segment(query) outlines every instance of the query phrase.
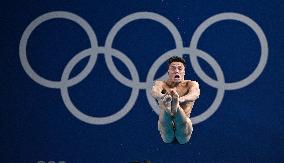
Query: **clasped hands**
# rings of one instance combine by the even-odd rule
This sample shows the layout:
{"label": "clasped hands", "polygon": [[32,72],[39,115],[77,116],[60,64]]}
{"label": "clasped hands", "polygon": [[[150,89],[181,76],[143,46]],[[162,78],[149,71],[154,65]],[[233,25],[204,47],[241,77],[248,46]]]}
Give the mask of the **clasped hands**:
{"label": "clasped hands", "polygon": [[179,95],[176,90],[175,88],[173,89],[172,89],[168,92],[167,92],[161,96],[160,100],[158,102],[161,108],[163,109],[171,115],[174,115],[176,113],[180,103],[186,102],[185,101],[185,99],[181,97],[179,97]]}
{"label": "clasped hands", "polygon": [[172,100],[172,98],[177,98],[179,103],[180,103],[180,104],[188,101],[192,102],[189,100],[187,100],[183,97],[179,97],[178,92],[177,94],[176,88],[172,88],[174,89],[170,89],[170,92],[167,92],[160,97],[160,100],[164,100],[168,102],[171,102]]}

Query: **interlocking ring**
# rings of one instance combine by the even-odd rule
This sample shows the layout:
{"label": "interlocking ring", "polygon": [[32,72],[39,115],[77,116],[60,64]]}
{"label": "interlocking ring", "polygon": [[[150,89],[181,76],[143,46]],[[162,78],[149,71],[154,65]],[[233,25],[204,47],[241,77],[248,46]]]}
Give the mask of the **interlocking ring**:
{"label": "interlocking ring", "polygon": [[[209,27],[215,23],[225,20],[234,20],[239,21],[247,25],[256,33],[261,45],[261,57],[257,67],[248,77],[240,81],[231,83],[225,83],[225,86],[224,84],[226,90],[233,90],[242,88],[250,84],[255,80],[257,79],[264,69],[265,66],[267,62],[268,54],[268,45],[267,40],[263,31],[258,24],[248,17],[245,16],[240,14],[234,13],[222,13],[211,17],[203,22],[196,30],[193,35],[192,39],[190,43],[190,47],[194,49],[197,48],[197,45],[200,38],[203,32]],[[194,70],[201,79],[209,85],[213,87],[217,88],[222,86],[221,83],[217,82],[208,76],[203,71],[198,63],[196,56],[192,55],[190,55],[190,59],[192,66]]]}
{"label": "interlocking ring", "polygon": [[57,18],[65,19],[74,21],[75,22],[83,28],[87,34],[90,40],[92,48],[97,49],[98,47],[97,39],[95,34],[90,25],[82,18],[72,13],[68,12],[60,11],[56,11],[58,12],[51,12],[44,14],[36,19],[30,23],[23,33],[22,37],[21,37],[19,49],[20,59],[22,65],[26,73],[36,82],[43,86],[50,88],[60,88],[66,84],[69,86],[72,86],[78,83],[86,77],[88,73],[92,70],[92,63],[96,62],[97,56],[98,55],[92,55],[89,60],[86,67],[75,77],[70,80],[68,80],[68,83],[62,83],[62,81],[54,81],[48,80],[40,76],[33,70],[28,61],[27,56],[26,49],[28,40],[30,36],[34,29],[42,23],[49,20]]}
{"label": "interlocking ring", "polygon": [[[147,77],[147,81],[153,81],[155,75],[158,69],[164,62],[168,60],[168,58],[176,54],[188,54],[197,56],[203,59],[212,66],[212,67],[216,74],[218,81],[221,85],[225,83],[223,73],[220,67],[216,61],[211,56],[204,52],[200,50],[196,49],[184,48],[180,48],[182,49],[174,49],[167,52],[158,58],[154,63],[149,72]],[[205,112],[201,114],[196,117],[192,117],[191,119],[194,124],[201,122],[205,120],[213,114],[217,109],[221,103],[224,95],[225,90],[224,87],[218,87],[217,95],[216,96],[213,103],[211,105]],[[159,114],[159,108],[156,101],[151,97],[150,90],[152,89],[147,89],[146,92],[147,98],[150,104],[156,113]]]}
{"label": "interlocking ring", "polygon": [[[114,114],[110,116],[104,117],[93,117],[85,114],[79,111],[73,104],[69,96],[68,89],[69,85],[64,85],[66,86],[61,87],[61,94],[64,102],[70,112],[77,118],[87,123],[92,124],[106,124],[114,122],[120,119],[126,115],[132,108],[134,105],[136,101],[138,96],[139,90],[138,88],[132,88],[131,96],[130,97],[127,103],[121,110]],[[96,55],[96,53],[94,53],[94,49],[87,49],[76,55],[69,61],[63,72],[61,80],[63,83],[68,82],[70,73],[75,66],[79,62],[86,57],[94,55]],[[139,78],[138,73],[137,71],[130,71],[135,69],[135,67],[133,63],[121,52],[117,50],[113,49],[110,52],[112,53],[106,53],[106,49],[104,47],[100,47],[99,49],[98,47],[98,53],[101,54],[111,54],[122,61],[125,64],[129,70],[132,78],[134,82],[139,82]]]}
{"label": "interlocking ring", "polygon": [[[139,12],[127,16],[122,19],[116,23],[107,36],[105,45],[106,49],[112,49],[112,44],[115,37],[121,28],[122,28],[129,23],[136,20],[143,19],[147,19],[152,20],[158,22],[164,26],[169,30],[172,35],[175,42],[176,47],[178,48],[182,48],[183,46],[182,39],[176,27],[169,20],[162,16],[154,13],[146,12]],[[106,55],[105,57],[107,65],[108,68],[114,77],[115,77],[122,83],[129,87],[136,88],[145,89],[150,87],[154,83],[150,82],[146,82],[146,83],[142,82],[136,83],[131,81],[125,77],[118,71],[113,62],[111,55]],[[166,74],[164,74],[161,78],[166,78]],[[182,56],[182,54],[178,54],[176,55]]]}
{"label": "interlocking ring", "polygon": [[[266,64],[268,56],[268,45],[266,37],[259,25],[251,19],[243,15],[236,13],[223,13],[210,17],[201,24],[194,33],[189,47],[183,47],[181,36],[176,27],[166,18],[156,13],[148,12],[139,12],[131,14],[118,21],[110,31],[106,39],[105,47],[98,47],[97,39],[95,33],[88,23],[82,18],[72,13],[63,11],[48,12],[37,18],[29,24],[23,33],[20,43],[19,50],[20,60],[24,70],[31,79],[43,86],[50,88],[56,88],[60,89],[62,98],[65,105],[72,115],[84,122],[91,124],[100,125],[112,123],[124,117],[133,107],[138,97],[139,89],[145,89],[147,98],[150,105],[157,114],[159,114],[159,109],[156,103],[150,94],[150,90],[154,81],[154,77],[159,67],[170,57],[174,55],[182,56],[184,54],[190,55],[190,61],[196,74],[207,84],[217,89],[217,93],[213,103],[206,111],[195,117],[191,118],[194,125],[204,121],[214,114],[220,105],[224,96],[225,90],[233,90],[242,88],[252,83],[262,72]],[[44,78],[37,74],[31,67],[27,58],[26,48],[29,37],[35,28],[44,22],[55,18],[59,18],[71,20],[75,22],[85,30],[91,42],[91,48],[84,50],[73,57],[67,64],[64,70],[60,81],[52,81]],[[236,20],[246,24],[256,33],[261,45],[261,56],[259,64],[252,74],[240,81],[232,83],[226,83],[222,70],[214,58],[205,52],[197,48],[198,41],[204,31],[215,23],[224,20]],[[95,117],[84,114],[73,104],[69,96],[68,88],[82,81],[92,70],[96,62],[97,54],[104,54],[107,66],[112,75],[121,83],[133,89],[131,95],[128,101],[121,110],[109,116],[103,117]],[[147,75],[146,82],[140,82],[139,75],[135,66],[131,60],[123,53],[116,49],[112,48],[112,44],[115,37],[119,30],[129,23],[141,19],[146,19],[158,22],[167,28],[173,36],[175,42],[176,48],[169,51],[161,55],[152,65]],[[213,68],[218,80],[214,80],[205,74],[197,61],[197,57],[204,59]],[[123,62],[129,70],[132,79],[127,78],[119,72],[112,60],[113,56],[117,58]],[[69,79],[70,73],[77,63],[89,56],[89,60],[85,68],[75,77]],[[157,80],[166,79],[166,74],[165,74]]]}

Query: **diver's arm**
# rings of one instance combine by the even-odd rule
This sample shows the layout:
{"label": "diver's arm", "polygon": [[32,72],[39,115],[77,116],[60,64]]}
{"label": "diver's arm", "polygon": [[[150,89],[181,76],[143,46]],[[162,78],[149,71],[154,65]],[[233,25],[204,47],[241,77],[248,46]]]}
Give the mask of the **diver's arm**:
{"label": "diver's arm", "polygon": [[164,85],[163,81],[155,81],[155,82],[151,90],[151,93],[152,97],[153,97],[157,100],[159,101],[162,97],[164,97],[165,94],[162,93],[163,87],[163,83]]}
{"label": "diver's arm", "polygon": [[198,82],[194,81],[190,81],[192,82],[192,85],[187,94],[179,98],[179,102],[181,103],[186,102],[193,102],[197,99],[199,98],[200,92],[199,86]]}

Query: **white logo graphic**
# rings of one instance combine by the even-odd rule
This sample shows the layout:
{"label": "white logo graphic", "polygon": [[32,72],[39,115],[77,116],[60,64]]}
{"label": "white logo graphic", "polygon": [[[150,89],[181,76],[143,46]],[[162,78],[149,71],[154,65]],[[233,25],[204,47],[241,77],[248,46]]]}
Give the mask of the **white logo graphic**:
{"label": "white logo graphic", "polygon": [[[19,53],[21,63],[25,71],[34,81],[43,86],[50,88],[55,88],[60,89],[62,98],[67,108],[75,117],[84,122],[91,124],[100,125],[112,123],[124,117],[133,107],[137,99],[138,95],[140,89],[145,89],[148,101],[150,105],[158,115],[159,111],[158,106],[149,93],[153,84],[155,74],[160,66],[170,57],[174,55],[182,56],[184,54],[188,54],[194,71],[204,82],[218,90],[214,101],[206,111],[196,117],[192,117],[192,122],[196,124],[206,120],[217,110],[220,105],[224,95],[225,90],[234,90],[242,88],[252,83],[262,72],[266,64],[268,56],[268,45],[266,37],[259,25],[251,19],[243,15],[236,13],[223,13],[212,16],[199,25],[194,33],[191,41],[189,47],[183,47],[182,40],[179,32],[172,22],[166,18],[158,14],[150,12],[139,12],[128,15],[116,23],[110,31],[106,39],[105,46],[99,48],[95,33],[89,24],[82,18],[72,13],[63,11],[56,11],[47,13],[40,16],[31,22],[24,31],[20,42]],[[56,18],[68,19],[77,23],[84,29],[88,36],[91,43],[91,48],[84,50],[76,55],[69,61],[64,70],[60,81],[54,81],[46,79],[37,74],[32,68],[27,59],[26,49],[28,40],[34,29],[44,22]],[[259,63],[254,71],[247,77],[241,81],[230,83],[226,83],[224,77],[223,72],[216,60],[207,53],[197,48],[198,41],[204,31],[214,23],[225,20],[235,20],[243,23],[249,26],[256,34],[259,40],[261,48],[261,55]],[[104,54],[106,61],[106,65],[111,73],[119,82],[133,89],[131,95],[128,101],[121,110],[112,115],[104,117],[95,117],[84,114],[74,106],[69,96],[68,88],[82,81],[92,70],[96,62],[97,54]],[[135,66],[128,57],[117,49],[112,48],[112,44],[115,37],[119,30],[129,23],[141,19],[148,19],[158,22],[167,28],[170,32],[175,42],[176,48],[167,52],[159,57],[153,64],[150,69],[147,76],[146,82],[140,82],[139,75]],[[201,68],[197,60],[197,56],[203,59],[213,68],[218,80],[211,79]],[[124,63],[129,70],[132,79],[127,78],[118,71],[111,57],[115,57]],[[86,57],[90,57],[86,67],[75,77],[69,79],[70,74],[75,65]],[[165,74],[156,80],[164,80],[167,76]]]}

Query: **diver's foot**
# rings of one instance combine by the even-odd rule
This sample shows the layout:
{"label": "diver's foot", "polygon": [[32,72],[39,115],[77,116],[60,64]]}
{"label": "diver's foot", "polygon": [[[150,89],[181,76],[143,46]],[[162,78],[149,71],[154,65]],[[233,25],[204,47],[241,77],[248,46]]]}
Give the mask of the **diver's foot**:
{"label": "diver's foot", "polygon": [[175,91],[174,91],[172,96],[171,111],[172,114],[175,115],[179,106],[179,99],[178,101],[179,97],[179,96],[177,92]]}
{"label": "diver's foot", "polygon": [[167,95],[164,96],[159,102],[159,104],[160,108],[165,110],[168,114],[172,115],[171,111],[171,107],[172,97],[171,96],[167,94]]}

